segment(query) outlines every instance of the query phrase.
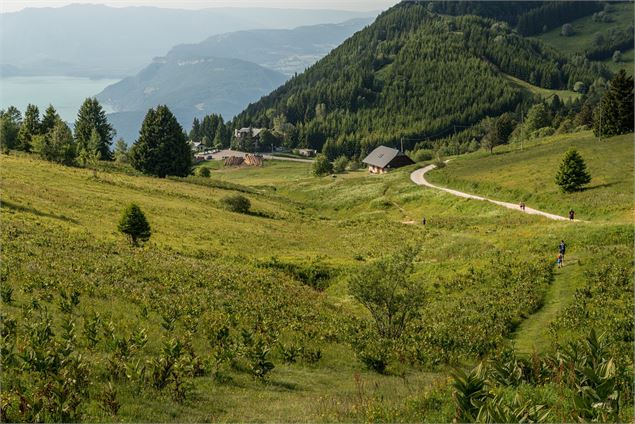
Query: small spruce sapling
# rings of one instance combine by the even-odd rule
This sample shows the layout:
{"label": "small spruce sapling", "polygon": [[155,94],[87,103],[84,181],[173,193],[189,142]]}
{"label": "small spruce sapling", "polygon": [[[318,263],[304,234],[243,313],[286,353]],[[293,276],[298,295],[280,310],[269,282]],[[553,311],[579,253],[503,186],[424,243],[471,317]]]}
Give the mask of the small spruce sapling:
{"label": "small spruce sapling", "polygon": [[127,235],[132,245],[137,246],[139,241],[148,241],[151,235],[151,228],[144,214],[136,204],[130,204],[124,211],[118,225],[118,230]]}

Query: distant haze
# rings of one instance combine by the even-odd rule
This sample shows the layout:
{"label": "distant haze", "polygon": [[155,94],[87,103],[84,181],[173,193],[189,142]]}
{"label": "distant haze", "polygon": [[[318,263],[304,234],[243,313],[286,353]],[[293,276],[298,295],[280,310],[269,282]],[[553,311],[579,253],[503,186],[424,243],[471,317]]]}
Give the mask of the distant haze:
{"label": "distant haze", "polygon": [[[197,43],[212,35],[234,31],[252,29],[293,28],[299,26],[341,22],[355,18],[374,17],[378,12],[351,11],[327,9],[311,10],[293,9],[217,7],[200,10],[189,10],[152,7],[108,7],[103,4],[75,4],[57,8],[27,8],[18,12],[2,14],[0,18],[0,76],[27,76],[58,75],[100,78],[120,78],[136,73],[156,56],[163,56],[175,45],[183,43]],[[198,2],[202,5],[210,2]],[[0,0],[1,5],[7,2]]]}
{"label": "distant haze", "polygon": [[58,0],[3,0],[0,4],[0,12],[4,13],[18,11],[28,7],[60,7],[75,3],[90,4],[98,4],[116,7],[139,6],[153,6],[167,8],[190,9],[199,9],[213,7],[242,7],[246,8],[253,7],[282,8],[311,9],[333,9],[357,11],[383,10],[399,2],[395,0],[269,0],[186,0],[181,1],[167,0],[106,0],[85,0],[77,2]]}

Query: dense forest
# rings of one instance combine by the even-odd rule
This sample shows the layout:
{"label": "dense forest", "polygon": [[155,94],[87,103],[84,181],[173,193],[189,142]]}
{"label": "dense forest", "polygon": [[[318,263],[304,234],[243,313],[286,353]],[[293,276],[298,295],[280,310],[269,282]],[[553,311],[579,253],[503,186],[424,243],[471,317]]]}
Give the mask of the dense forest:
{"label": "dense forest", "polygon": [[507,74],[541,87],[553,89],[573,89],[577,83],[588,87],[600,76],[609,77],[606,69],[581,57],[569,58],[538,41],[524,38],[504,22],[473,16],[456,17],[434,14],[426,3],[401,3],[379,16],[374,24],[356,34],[312,67],[248,108],[234,119],[233,127],[248,126],[274,128],[278,122],[285,122],[287,147],[303,146],[322,150],[326,142],[337,145],[335,154],[344,154],[350,157],[364,154],[379,143],[396,145],[401,139],[406,139],[405,148],[413,147],[415,140],[422,140],[453,131],[458,127],[473,125],[488,116],[497,116],[527,101],[525,92],[508,80]]}
{"label": "dense forest", "polygon": [[474,15],[503,21],[516,28],[519,33],[525,36],[538,34],[573,20],[602,10],[604,4],[594,1],[571,1],[551,2],[529,1],[510,2],[488,1],[432,1],[426,2],[426,6],[431,12],[456,16],[467,15]]}

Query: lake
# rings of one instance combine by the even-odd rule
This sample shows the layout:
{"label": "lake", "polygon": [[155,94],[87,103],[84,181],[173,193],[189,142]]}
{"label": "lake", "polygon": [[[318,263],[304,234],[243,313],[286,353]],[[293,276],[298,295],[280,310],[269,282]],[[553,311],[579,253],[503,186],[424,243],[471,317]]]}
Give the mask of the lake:
{"label": "lake", "polygon": [[[0,77],[0,109],[5,109],[10,105],[16,106],[23,114],[28,103],[38,105],[41,115],[50,103],[55,107],[61,118],[70,123],[75,120],[78,110],[85,99],[101,92],[106,86],[118,82],[118,79],[93,79],[82,77],[52,76],[31,76],[27,77]],[[106,112],[111,112],[106,107]]]}

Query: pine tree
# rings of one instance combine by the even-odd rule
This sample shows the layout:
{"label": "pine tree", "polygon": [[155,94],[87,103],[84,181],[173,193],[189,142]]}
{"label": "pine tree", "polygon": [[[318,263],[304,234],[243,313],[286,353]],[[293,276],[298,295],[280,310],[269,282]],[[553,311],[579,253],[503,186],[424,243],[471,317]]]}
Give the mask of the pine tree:
{"label": "pine tree", "polygon": [[118,224],[118,230],[127,235],[132,245],[137,246],[139,241],[148,241],[151,235],[151,228],[144,214],[136,204],[130,204],[124,211]]}
{"label": "pine tree", "polygon": [[49,105],[46,110],[41,122],[41,133],[46,134],[51,131],[54,127],[56,123],[60,118],[60,116],[52,105]]}
{"label": "pine tree", "polygon": [[587,184],[591,181],[591,175],[587,172],[585,162],[579,153],[574,149],[570,149],[566,152],[555,178],[556,184],[560,186],[563,192],[567,192],[568,193],[582,190],[583,186]]}
{"label": "pine tree", "polygon": [[129,151],[126,142],[120,137],[116,142],[114,152],[114,157],[115,161],[122,163],[128,163],[128,155]]}
{"label": "pine tree", "polygon": [[112,155],[110,148],[115,133],[113,128],[108,122],[105,111],[95,98],[87,98],[80,108],[77,119],[75,122],[75,140],[80,151],[88,144],[94,128],[99,136],[98,151],[100,160],[112,160]]}
{"label": "pine tree", "polygon": [[43,159],[67,165],[72,165],[75,160],[76,151],[72,133],[68,125],[59,118],[57,118],[51,130],[47,134],[38,136],[42,139],[39,149],[39,154]]}
{"label": "pine tree", "polygon": [[98,161],[100,157],[99,147],[101,142],[101,139],[97,130],[93,128],[91,135],[87,142],[82,145],[77,146],[79,152],[78,157],[78,161],[82,166],[93,169],[93,175],[96,175],[96,166]]}
{"label": "pine tree", "polygon": [[611,136],[633,132],[634,128],[634,107],[633,76],[628,76],[622,68],[616,75],[610,83],[607,91],[605,92],[600,104],[595,112],[594,117],[593,131],[596,136]]}
{"label": "pine tree", "polygon": [[148,111],[142,125],[139,138],[130,150],[129,156],[130,162],[134,168],[144,173],[157,176],[162,178],[169,175],[174,176],[188,176],[192,165],[192,153],[181,126],[167,106],[162,105]]}
{"label": "pine tree", "polygon": [[18,135],[22,119],[20,112],[15,107],[11,106],[5,110],[0,111],[0,148],[3,151],[16,148],[18,144]]}
{"label": "pine tree", "polygon": [[40,134],[40,125],[39,110],[37,106],[29,104],[25,112],[24,119],[20,127],[18,134],[18,142],[17,149],[29,152],[32,146],[32,138],[35,136]]}
{"label": "pine tree", "polygon": [[193,120],[192,126],[191,130],[189,134],[189,139],[194,142],[200,142],[202,137],[201,134],[201,125],[199,119],[195,117]]}

